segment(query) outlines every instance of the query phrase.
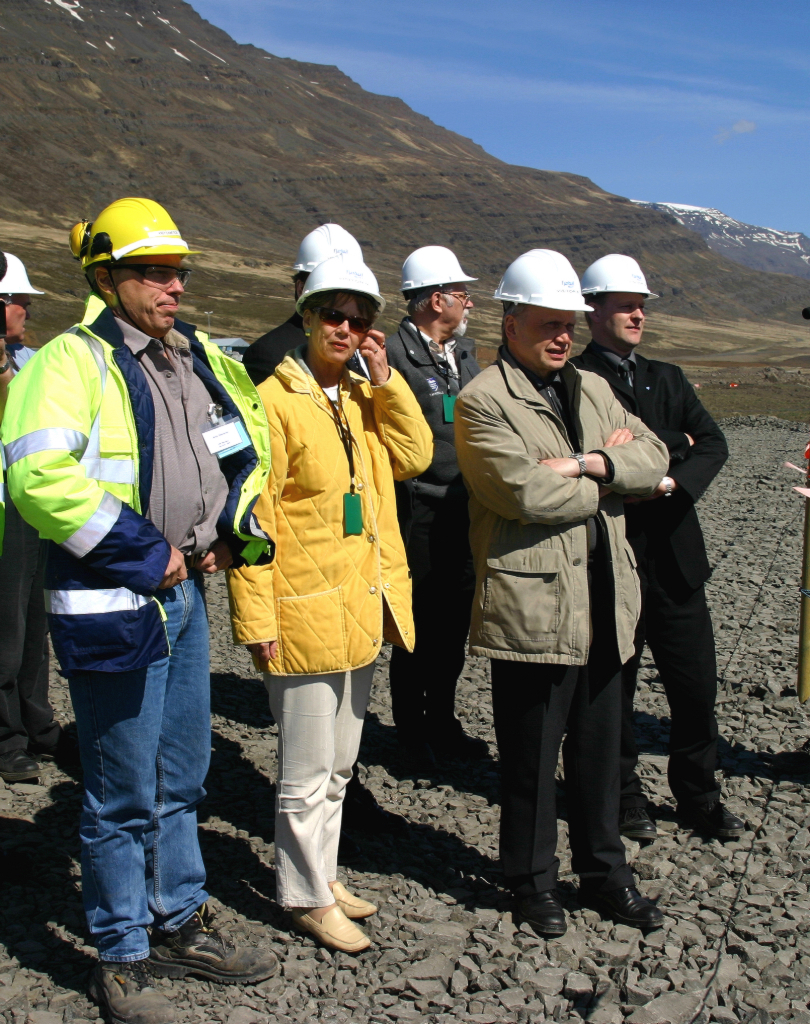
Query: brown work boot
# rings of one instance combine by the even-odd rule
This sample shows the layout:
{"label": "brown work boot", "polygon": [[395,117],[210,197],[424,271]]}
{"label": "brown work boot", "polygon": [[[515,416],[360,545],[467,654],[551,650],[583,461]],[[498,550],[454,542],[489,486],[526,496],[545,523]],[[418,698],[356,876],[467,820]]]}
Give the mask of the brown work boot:
{"label": "brown work boot", "polygon": [[170,1001],[153,987],[153,980],[146,968],[146,960],[127,963],[100,962],[92,973],[88,988],[90,996],[114,1024],[172,1024],[176,1019],[173,1006]]}
{"label": "brown work boot", "polygon": [[175,932],[166,932],[155,929],[152,934],[149,963],[150,969],[156,975],[179,979],[192,974],[222,983],[254,983],[268,978],[278,970],[278,961],[274,953],[253,947],[234,948],[211,924],[213,916],[206,903],[201,906],[190,919]]}

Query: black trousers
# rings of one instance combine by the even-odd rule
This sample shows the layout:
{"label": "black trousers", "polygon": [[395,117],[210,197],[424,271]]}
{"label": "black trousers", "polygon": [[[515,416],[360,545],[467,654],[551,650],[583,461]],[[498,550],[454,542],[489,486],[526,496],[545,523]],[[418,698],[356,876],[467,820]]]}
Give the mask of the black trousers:
{"label": "black trousers", "polygon": [[414,585],[413,602],[416,642],[413,654],[398,647],[393,647],[389,671],[393,716],[399,740],[406,743],[427,741],[455,725],[455,692],[458,679],[464,667],[475,579],[468,537],[469,528],[468,499],[464,496],[438,499],[415,496],[411,508],[407,552]]}
{"label": "black trousers", "polygon": [[519,897],[555,888],[558,873],[556,791],[555,776],[562,742],[572,868],[585,886],[606,891],[635,884],[618,829],[619,799],[619,750],[621,723],[621,672],[617,651],[595,637],[586,666],[562,666],[493,659],[491,668],[494,721],[501,766],[502,801],[500,851],[507,886]]}
{"label": "black trousers", "polygon": [[703,586],[695,590],[688,587],[674,565],[661,569],[653,559],[636,550],[642,594],[642,613],[636,632],[634,657],[624,665],[622,675],[621,808],[645,807],[647,803],[637,771],[638,751],[634,730],[633,709],[638,669],[645,642],[649,646],[669,703],[671,724],[669,747],[668,782],[673,796],[679,803],[709,803],[720,797],[715,775],[717,762],[718,730],[715,709],[717,690],[717,670],[713,628]]}
{"label": "black trousers", "polygon": [[55,746],[61,732],[48,699],[48,665],[47,620],[43,596],[46,543],[40,540],[36,531],[23,520],[12,503],[6,498],[3,553],[0,559],[0,727],[0,755],[30,747],[41,752]]}

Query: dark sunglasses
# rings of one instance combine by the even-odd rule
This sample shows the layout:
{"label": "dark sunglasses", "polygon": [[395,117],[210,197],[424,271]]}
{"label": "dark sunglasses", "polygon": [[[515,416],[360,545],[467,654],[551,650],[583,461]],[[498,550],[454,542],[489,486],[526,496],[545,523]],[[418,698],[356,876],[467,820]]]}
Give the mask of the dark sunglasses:
{"label": "dark sunglasses", "polygon": [[167,265],[114,264],[114,268],[132,270],[149,283],[165,288],[170,286],[178,280],[184,288],[192,272],[190,269],[180,269]]}
{"label": "dark sunglasses", "polygon": [[356,316],[349,316],[342,311],[326,307],[318,307],[314,310],[322,322],[330,326],[337,327],[347,322],[352,333],[359,334],[363,334],[367,333],[375,320]]}

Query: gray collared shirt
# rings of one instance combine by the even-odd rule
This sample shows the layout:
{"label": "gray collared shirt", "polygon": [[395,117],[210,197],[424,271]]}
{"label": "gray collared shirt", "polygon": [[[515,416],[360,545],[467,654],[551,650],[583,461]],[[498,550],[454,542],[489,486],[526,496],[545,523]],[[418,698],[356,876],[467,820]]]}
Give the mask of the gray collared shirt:
{"label": "gray collared shirt", "polygon": [[632,387],[634,380],[634,376],[636,365],[636,354],[634,349],[625,357],[624,357],[615,352],[600,345],[592,340],[591,344],[597,352],[600,357],[607,362],[610,366],[620,377],[624,377],[622,363],[627,363],[630,377],[629,382]]}
{"label": "gray collared shirt", "polygon": [[169,542],[188,557],[206,551],[217,537],[216,525],[228,497],[228,486],[216,456],[209,452],[202,435],[210,425],[208,414],[211,398],[202,381],[194,374],[192,354],[187,339],[174,329],[162,340],[151,338],[119,318],[125,343],[137,360],[149,384],[155,411],[155,440],[152,481],[149,505],[146,515]]}

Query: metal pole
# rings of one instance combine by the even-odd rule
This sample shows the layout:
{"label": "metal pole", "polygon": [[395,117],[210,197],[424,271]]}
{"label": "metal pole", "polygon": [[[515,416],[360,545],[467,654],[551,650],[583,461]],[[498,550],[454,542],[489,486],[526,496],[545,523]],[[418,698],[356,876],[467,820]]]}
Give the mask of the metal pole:
{"label": "metal pole", "polygon": [[[806,498],[805,503],[804,536],[802,571],[799,640],[798,677],[797,688],[800,702],[805,703],[810,697],[810,499]],[[808,464],[808,486],[810,486],[810,464]]]}

